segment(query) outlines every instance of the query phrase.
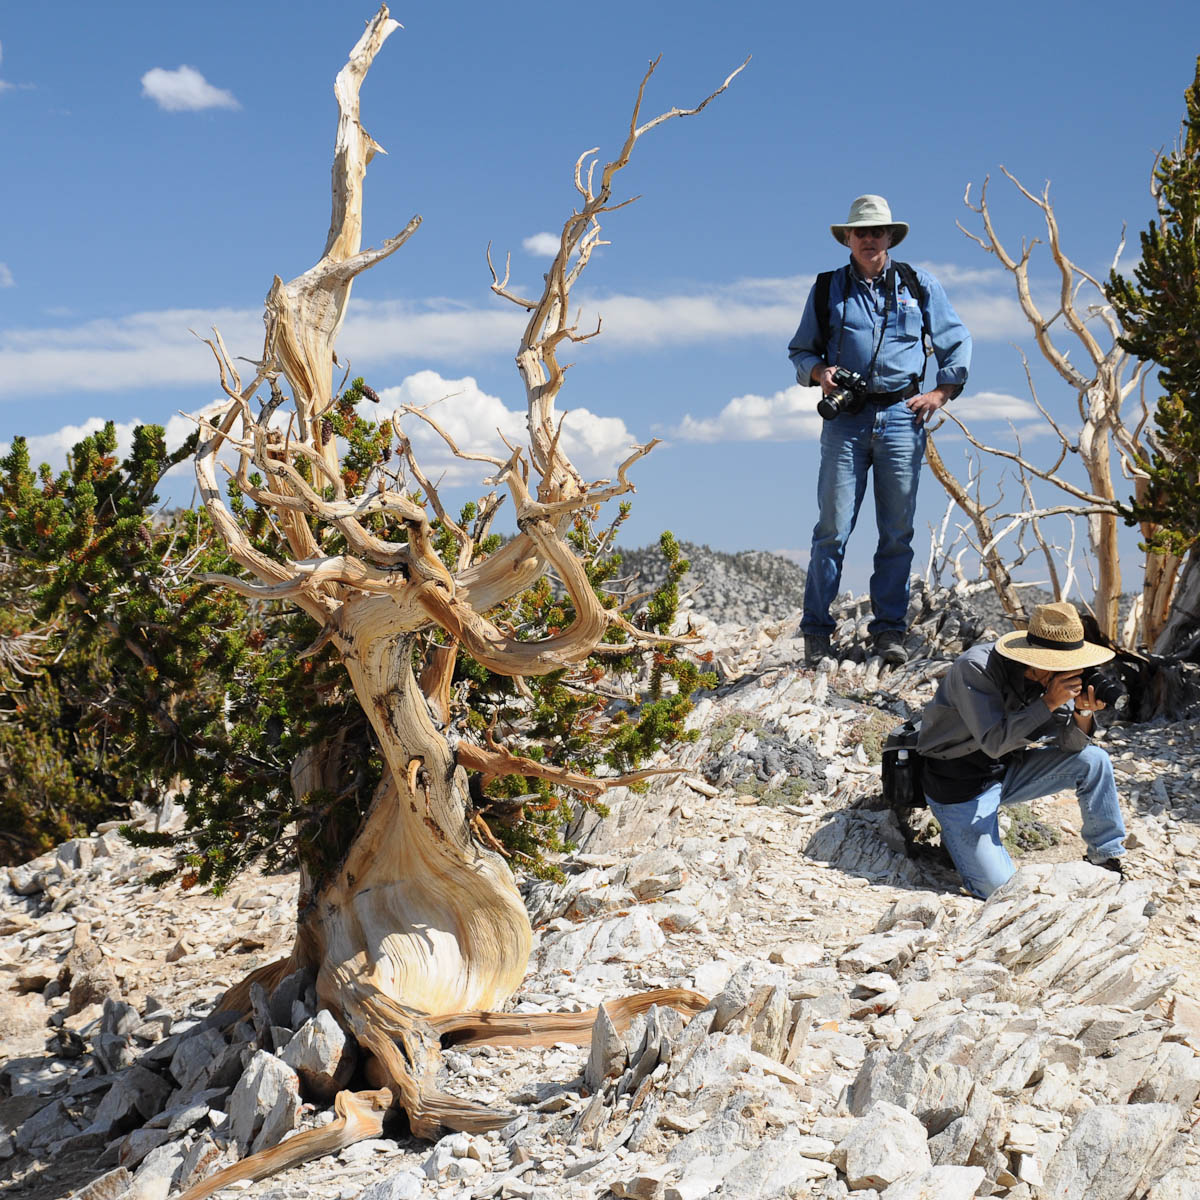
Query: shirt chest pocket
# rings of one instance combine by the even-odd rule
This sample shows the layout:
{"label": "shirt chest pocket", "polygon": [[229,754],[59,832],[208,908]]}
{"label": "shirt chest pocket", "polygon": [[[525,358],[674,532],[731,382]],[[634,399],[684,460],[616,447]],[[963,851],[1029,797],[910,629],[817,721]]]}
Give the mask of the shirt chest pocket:
{"label": "shirt chest pocket", "polygon": [[923,327],[922,316],[919,305],[915,302],[902,298],[898,304],[896,317],[898,337],[908,340],[916,340],[921,336]]}

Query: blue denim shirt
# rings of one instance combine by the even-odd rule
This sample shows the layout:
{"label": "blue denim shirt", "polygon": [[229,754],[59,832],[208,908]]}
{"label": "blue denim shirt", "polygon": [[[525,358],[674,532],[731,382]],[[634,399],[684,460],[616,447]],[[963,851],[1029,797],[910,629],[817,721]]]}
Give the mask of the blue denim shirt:
{"label": "blue denim shirt", "polygon": [[[899,274],[895,272],[890,307],[883,292],[888,269],[875,281],[864,281],[851,259],[848,295],[844,295],[846,272],[837,270],[832,277],[829,294],[829,345],[822,346],[812,290],[809,295],[799,328],[787,348],[799,383],[812,387],[812,369],[819,364],[840,365],[865,376],[882,329],[883,340],[867,385],[870,392],[896,392],[921,379],[925,364],[922,313],[918,299],[900,288]],[[937,370],[935,385],[952,385],[956,396],[967,379],[973,340],[935,277],[913,267],[926,294],[926,312]]]}

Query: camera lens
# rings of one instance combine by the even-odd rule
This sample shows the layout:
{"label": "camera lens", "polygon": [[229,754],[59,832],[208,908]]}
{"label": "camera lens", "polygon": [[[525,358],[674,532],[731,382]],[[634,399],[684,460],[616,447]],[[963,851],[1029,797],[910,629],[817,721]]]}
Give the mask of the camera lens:
{"label": "camera lens", "polygon": [[837,416],[840,412],[844,411],[853,398],[853,393],[846,387],[836,389],[831,393],[818,401],[817,409],[820,416],[827,420],[832,419]]}
{"label": "camera lens", "polygon": [[1128,695],[1128,691],[1119,676],[1111,675],[1092,667],[1081,674],[1081,682],[1084,690],[1092,686],[1096,698],[1111,708],[1117,708]]}

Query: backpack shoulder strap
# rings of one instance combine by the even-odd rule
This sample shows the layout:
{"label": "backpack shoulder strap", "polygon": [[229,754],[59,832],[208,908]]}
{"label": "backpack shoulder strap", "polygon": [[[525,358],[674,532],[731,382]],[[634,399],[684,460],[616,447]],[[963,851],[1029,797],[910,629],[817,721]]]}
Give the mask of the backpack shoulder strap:
{"label": "backpack shoulder strap", "polygon": [[[928,294],[922,286],[914,268],[909,263],[896,260],[891,260],[900,280],[900,286],[909,292],[918,302],[922,316],[922,339],[926,362],[933,351],[931,334],[926,310],[927,306]],[[926,370],[923,368],[920,382],[923,387]]]}
{"label": "backpack shoulder strap", "polygon": [[814,307],[819,329],[820,347],[822,352],[828,343],[829,333],[830,286],[834,271],[824,271],[817,275],[814,287]]}
{"label": "backpack shoulder strap", "polygon": [[820,348],[823,353],[828,344],[830,331],[830,315],[831,311],[830,298],[831,284],[834,276],[841,273],[843,277],[842,291],[844,297],[849,274],[849,267],[845,266],[834,270],[819,273],[814,284],[814,306],[818,324],[820,339]]}
{"label": "backpack shoulder strap", "polygon": [[909,263],[893,260],[892,264],[895,268],[900,279],[901,284],[919,303],[922,313],[923,326],[928,327],[927,319],[925,312],[928,296],[926,291],[921,284],[915,270]]}

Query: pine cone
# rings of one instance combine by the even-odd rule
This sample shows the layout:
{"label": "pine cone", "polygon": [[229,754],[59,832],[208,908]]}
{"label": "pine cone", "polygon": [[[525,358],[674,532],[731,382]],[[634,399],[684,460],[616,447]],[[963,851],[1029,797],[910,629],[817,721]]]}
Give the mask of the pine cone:
{"label": "pine cone", "polygon": [[361,394],[369,400],[373,402],[378,403],[380,399],[376,391],[368,385],[364,384],[361,389]]}
{"label": "pine cone", "polygon": [[327,416],[321,419],[321,425],[320,429],[321,435],[321,445],[327,445],[334,433],[332,421]]}

